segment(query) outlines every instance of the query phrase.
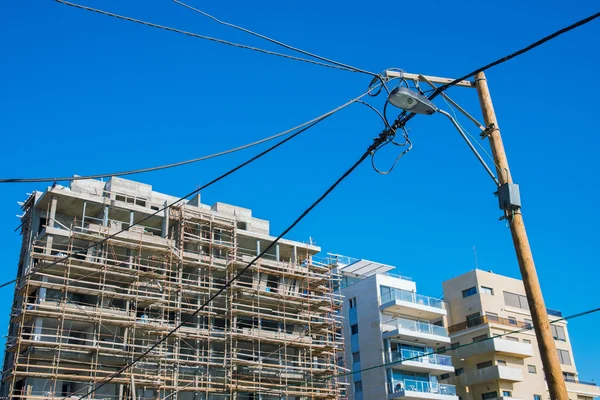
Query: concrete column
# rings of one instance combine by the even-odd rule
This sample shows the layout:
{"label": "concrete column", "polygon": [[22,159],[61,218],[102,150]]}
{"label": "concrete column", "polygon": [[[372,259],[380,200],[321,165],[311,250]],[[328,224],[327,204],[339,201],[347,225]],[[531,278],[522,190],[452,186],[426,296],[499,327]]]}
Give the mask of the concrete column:
{"label": "concrete column", "polygon": [[132,226],[134,223],[134,212],[132,211],[130,211],[129,222],[129,226]]}
{"label": "concrete column", "polygon": [[57,204],[57,197],[52,195],[50,207],[49,216],[47,223],[48,228],[49,227],[54,227],[55,223],[56,212]]}
{"label": "concrete column", "polygon": [[292,258],[292,262],[295,263],[297,263],[298,258],[297,257],[297,247],[295,246],[293,246]]}
{"label": "concrete column", "polygon": [[261,252],[261,245],[260,240],[257,240],[256,255],[258,256]]}
{"label": "concrete column", "polygon": [[[48,219],[46,226],[52,228],[55,226],[56,211],[57,205],[57,196],[52,196],[50,204],[50,207]],[[48,235],[46,241],[46,248],[45,253],[50,255],[52,250],[53,244],[53,235]]]}
{"label": "concrete column", "polygon": [[103,212],[103,224],[106,228],[108,226],[109,214],[109,206],[105,206]]}
{"label": "concrete column", "polygon": [[164,213],[164,217],[162,227],[162,232],[161,237],[165,238],[168,236],[169,224],[169,214],[170,214],[169,210],[170,210],[167,206],[168,203],[165,200],[164,207],[165,205]]}
{"label": "concrete column", "polygon": [[276,261],[279,262],[280,260],[280,249],[279,244],[276,244],[275,248],[276,256]]}
{"label": "concrete column", "polygon": [[[45,300],[46,299],[47,289],[43,287],[41,287],[38,292],[38,304]],[[44,282],[48,282],[48,277],[43,275],[41,281]]]}
{"label": "concrete column", "polygon": [[41,317],[37,317],[35,320],[34,327],[34,341],[40,341],[41,339],[42,330],[43,326],[43,321]]}
{"label": "concrete column", "polygon": [[82,230],[84,228],[85,220],[86,211],[87,201],[84,201],[83,204],[82,215],[81,226]]}

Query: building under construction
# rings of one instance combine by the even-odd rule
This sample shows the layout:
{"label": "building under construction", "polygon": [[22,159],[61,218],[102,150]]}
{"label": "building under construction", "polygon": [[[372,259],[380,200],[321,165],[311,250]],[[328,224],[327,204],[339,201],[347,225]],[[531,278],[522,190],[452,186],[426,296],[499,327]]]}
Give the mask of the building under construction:
{"label": "building under construction", "polygon": [[[253,218],[250,210],[221,203],[202,205],[198,196],[161,210],[178,198],[153,191],[151,186],[114,177],[108,181],[79,180],[66,187],[55,185],[43,192],[34,192],[22,205],[21,230],[22,240],[2,377],[2,396],[13,399],[60,399],[82,396],[112,378],[89,397],[99,399],[334,399],[343,397],[343,384],[331,377],[342,370],[343,339],[341,335],[339,278],[328,264],[313,259],[320,247],[283,239],[195,317],[189,318],[211,296],[275,239],[269,235],[269,221]],[[184,325],[132,367],[114,375],[185,320]]]}

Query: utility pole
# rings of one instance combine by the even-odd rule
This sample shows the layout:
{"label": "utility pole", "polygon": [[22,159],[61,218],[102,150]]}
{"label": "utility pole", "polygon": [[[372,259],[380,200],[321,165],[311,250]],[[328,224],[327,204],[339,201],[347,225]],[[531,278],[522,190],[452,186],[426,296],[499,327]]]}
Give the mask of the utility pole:
{"label": "utility pole", "polygon": [[[528,301],[549,391],[552,400],[569,400],[550,325],[539,282],[521,211],[518,208],[515,212],[505,211],[505,216],[509,222],[512,236]],[[506,155],[488,87],[487,81],[484,73],[480,72],[475,77],[475,83],[489,140],[500,184],[513,183]]]}

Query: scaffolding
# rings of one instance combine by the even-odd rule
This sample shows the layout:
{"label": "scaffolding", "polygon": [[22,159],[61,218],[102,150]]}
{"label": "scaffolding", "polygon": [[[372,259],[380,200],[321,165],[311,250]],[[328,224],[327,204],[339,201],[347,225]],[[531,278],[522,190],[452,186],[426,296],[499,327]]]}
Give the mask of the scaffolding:
{"label": "scaffolding", "polygon": [[[92,194],[58,186],[32,195],[24,204],[21,231],[23,237],[14,302],[12,310],[2,378],[2,396],[13,399],[62,399],[83,395],[137,357],[192,314],[213,294],[250,262],[273,238],[263,233],[252,232],[239,216],[226,214],[196,203],[179,204],[110,239],[112,234],[155,212],[151,193],[143,197],[129,191],[116,191],[114,181],[111,189]],[[341,334],[341,296],[338,290],[341,279],[328,263],[320,263],[313,257],[319,249],[314,246],[285,240],[259,260],[217,298],[146,356],[92,395],[95,399],[337,399],[345,397],[344,382],[322,378],[339,373],[343,368],[343,338]],[[89,247],[102,239],[107,239],[103,244]]]}

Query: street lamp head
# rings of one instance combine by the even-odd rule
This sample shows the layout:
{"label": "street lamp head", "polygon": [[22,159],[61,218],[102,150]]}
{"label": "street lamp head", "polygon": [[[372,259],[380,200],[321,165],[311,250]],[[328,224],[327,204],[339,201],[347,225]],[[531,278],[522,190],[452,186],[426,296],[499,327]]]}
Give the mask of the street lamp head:
{"label": "street lamp head", "polygon": [[431,115],[437,111],[437,107],[426,97],[408,88],[402,87],[397,87],[392,90],[388,97],[388,101],[393,105],[404,110],[419,114]]}

